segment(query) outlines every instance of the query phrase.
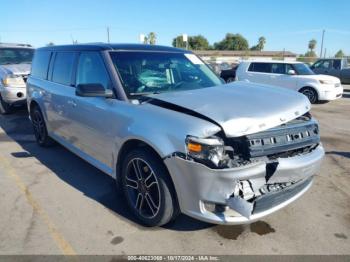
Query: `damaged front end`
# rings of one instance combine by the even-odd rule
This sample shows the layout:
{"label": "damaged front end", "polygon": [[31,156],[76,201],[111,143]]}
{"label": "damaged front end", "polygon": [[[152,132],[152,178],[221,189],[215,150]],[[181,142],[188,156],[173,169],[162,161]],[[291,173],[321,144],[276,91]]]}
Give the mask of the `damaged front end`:
{"label": "damaged front end", "polygon": [[184,213],[202,220],[215,223],[243,223],[252,221],[271,213],[293,201],[305,192],[312,185],[312,177],[319,168],[324,152],[320,139],[318,124],[309,114],[305,115],[280,126],[257,133],[238,137],[226,137],[222,132],[208,138],[203,139],[189,136],[186,140],[186,153],[176,153],[164,160],[171,174],[182,177],[174,180],[181,208]]}

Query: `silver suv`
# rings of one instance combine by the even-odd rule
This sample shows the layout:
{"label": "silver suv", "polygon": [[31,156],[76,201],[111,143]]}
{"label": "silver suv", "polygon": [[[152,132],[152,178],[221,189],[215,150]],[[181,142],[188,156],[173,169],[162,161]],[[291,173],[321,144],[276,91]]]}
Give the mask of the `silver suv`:
{"label": "silver suv", "polygon": [[117,188],[123,192],[127,204],[139,221],[148,226],[158,226],[168,223],[181,212],[203,221],[221,224],[234,224],[247,223],[261,218],[287,205],[302,195],[312,184],[313,176],[318,169],[325,152],[320,141],[318,124],[310,114],[310,103],[306,97],[293,91],[263,85],[239,82],[225,85],[220,80],[202,60],[189,51],[161,46],[125,44],[87,44],[40,48],[36,51],[31,74],[27,83],[28,107],[37,142],[42,146],[49,146],[55,140],[96,167],[116,179]]}
{"label": "silver suv", "polygon": [[16,105],[25,104],[26,100],[26,85],[25,83],[30,72],[31,63],[33,56],[34,52],[34,48],[29,45],[25,44],[10,44],[0,43],[0,114],[5,114],[10,112],[12,106]]}

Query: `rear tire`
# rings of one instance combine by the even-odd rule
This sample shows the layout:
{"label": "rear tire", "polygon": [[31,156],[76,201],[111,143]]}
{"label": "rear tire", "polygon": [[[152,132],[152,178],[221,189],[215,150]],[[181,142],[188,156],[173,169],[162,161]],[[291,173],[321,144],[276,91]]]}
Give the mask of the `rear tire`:
{"label": "rear tire", "polygon": [[300,90],[300,93],[304,94],[309,100],[311,104],[314,104],[318,102],[318,95],[315,89],[314,89],[310,87],[305,87]]}
{"label": "rear tire", "polygon": [[122,164],[122,189],[126,200],[130,209],[137,219],[145,226],[161,226],[166,224],[175,219],[178,214],[178,205],[176,196],[171,179],[166,168],[159,157],[151,150],[144,148],[140,148],[131,151],[126,156]]}
{"label": "rear tire", "polygon": [[0,114],[4,114],[2,115],[9,114],[11,111],[11,105],[10,105],[6,102],[5,102],[1,96],[0,94]]}
{"label": "rear tire", "polygon": [[37,142],[39,146],[44,147],[48,147],[53,145],[54,141],[50,138],[48,134],[46,125],[45,120],[41,111],[39,107],[38,106],[34,106],[31,110],[30,112],[32,125],[33,125],[34,134]]}

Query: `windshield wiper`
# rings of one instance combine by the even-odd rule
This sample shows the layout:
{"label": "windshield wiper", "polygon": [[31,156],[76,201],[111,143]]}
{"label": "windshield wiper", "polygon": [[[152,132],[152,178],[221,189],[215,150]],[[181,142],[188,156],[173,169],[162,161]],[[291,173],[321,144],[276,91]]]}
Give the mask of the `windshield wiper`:
{"label": "windshield wiper", "polygon": [[162,92],[156,91],[152,92],[141,92],[129,93],[130,96],[143,96],[156,94],[160,94]]}

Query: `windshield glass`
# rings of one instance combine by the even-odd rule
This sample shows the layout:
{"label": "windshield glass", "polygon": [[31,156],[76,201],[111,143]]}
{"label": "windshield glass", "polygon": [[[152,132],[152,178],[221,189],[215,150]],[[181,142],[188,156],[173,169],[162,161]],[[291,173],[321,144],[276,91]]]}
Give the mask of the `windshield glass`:
{"label": "windshield glass", "polygon": [[295,70],[296,71],[298,75],[314,75],[314,72],[306,65],[301,63],[299,64],[297,63],[293,65]]}
{"label": "windshield glass", "polygon": [[2,65],[11,64],[30,63],[31,63],[33,57],[34,51],[34,49],[16,48],[0,48],[0,64]]}
{"label": "windshield glass", "polygon": [[194,54],[163,52],[122,51],[124,52],[111,52],[111,57],[114,65],[121,79],[125,91],[128,96],[133,96],[156,93],[180,91],[210,87],[221,84],[221,80]]}

